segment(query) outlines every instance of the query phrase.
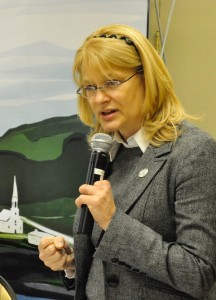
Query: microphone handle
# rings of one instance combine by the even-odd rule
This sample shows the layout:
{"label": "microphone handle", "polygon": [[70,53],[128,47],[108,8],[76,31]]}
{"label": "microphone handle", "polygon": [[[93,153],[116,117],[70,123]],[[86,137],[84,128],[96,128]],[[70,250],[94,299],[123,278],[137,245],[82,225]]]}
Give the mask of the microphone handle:
{"label": "microphone handle", "polygon": [[[88,184],[93,185],[95,181],[103,180],[106,174],[107,168],[108,170],[109,161],[109,157],[106,153],[102,152],[99,152],[94,150],[91,154],[90,160],[87,173],[86,182]],[[87,206],[88,205],[83,204],[81,208],[81,212],[80,217],[78,229],[77,233],[80,234],[86,234],[89,236],[91,236],[93,228],[94,222],[94,220]]]}

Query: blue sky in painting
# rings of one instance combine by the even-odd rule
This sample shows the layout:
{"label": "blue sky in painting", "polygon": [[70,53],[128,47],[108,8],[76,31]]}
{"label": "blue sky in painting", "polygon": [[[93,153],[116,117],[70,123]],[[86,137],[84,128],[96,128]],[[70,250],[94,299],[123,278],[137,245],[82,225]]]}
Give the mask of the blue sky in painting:
{"label": "blue sky in painting", "polygon": [[93,1],[83,0],[0,0],[0,114],[0,136],[9,129],[23,124],[30,123],[57,116],[68,116],[77,112],[76,103],[75,87],[72,81],[71,75],[74,53],[86,36],[99,26],[111,23],[123,23],[133,26],[146,33],[147,18],[146,13],[146,0],[127,1],[123,0],[97,0]]}

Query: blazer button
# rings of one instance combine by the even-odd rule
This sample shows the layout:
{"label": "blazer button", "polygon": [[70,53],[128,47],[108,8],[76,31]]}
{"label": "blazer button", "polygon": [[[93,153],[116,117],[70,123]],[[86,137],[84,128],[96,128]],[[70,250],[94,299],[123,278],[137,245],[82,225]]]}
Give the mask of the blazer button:
{"label": "blazer button", "polygon": [[148,174],[148,170],[149,169],[145,168],[143,169],[139,172],[139,176],[140,178],[144,177]]}
{"label": "blazer button", "polygon": [[107,280],[107,284],[111,287],[117,287],[119,283],[119,278],[115,275],[110,275],[109,277],[108,275],[106,282]]}

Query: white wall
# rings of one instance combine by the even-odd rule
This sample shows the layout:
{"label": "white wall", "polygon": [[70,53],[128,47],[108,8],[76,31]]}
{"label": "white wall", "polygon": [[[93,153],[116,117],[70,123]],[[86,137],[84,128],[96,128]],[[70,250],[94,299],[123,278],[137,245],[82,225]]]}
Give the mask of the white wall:
{"label": "white wall", "polygon": [[[199,127],[207,131],[216,137],[216,120],[215,116],[216,112],[216,25],[216,0],[176,0],[165,50],[168,68],[173,78],[177,94],[188,112],[194,114],[203,114],[205,119],[196,123]],[[172,0],[159,0],[161,20],[164,32],[168,16],[171,6]],[[155,33],[158,29],[157,26],[154,2],[155,1],[151,0],[151,12],[150,39],[155,46]]]}

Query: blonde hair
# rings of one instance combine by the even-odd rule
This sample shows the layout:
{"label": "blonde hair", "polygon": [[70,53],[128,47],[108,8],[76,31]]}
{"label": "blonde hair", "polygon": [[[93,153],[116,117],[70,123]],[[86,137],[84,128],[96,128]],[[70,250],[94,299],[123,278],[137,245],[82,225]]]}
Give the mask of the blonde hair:
{"label": "blonde hair", "polygon": [[[82,86],[82,75],[87,67],[104,75],[108,74],[109,71],[119,67],[127,69],[137,70],[143,67],[143,83],[145,86],[145,98],[143,102],[143,112],[145,117],[143,124],[148,139],[153,146],[159,146],[163,143],[169,141],[174,141],[179,134],[178,126],[184,119],[192,117],[186,114],[181,104],[174,91],[172,79],[164,63],[156,51],[144,35],[136,29],[126,25],[114,24],[101,27],[86,38],[83,44],[78,50],[75,57],[73,72],[75,82],[78,86]],[[92,128],[92,134],[103,131],[100,123],[96,120],[87,100],[83,98],[79,94],[78,103],[79,114],[81,121]]]}

